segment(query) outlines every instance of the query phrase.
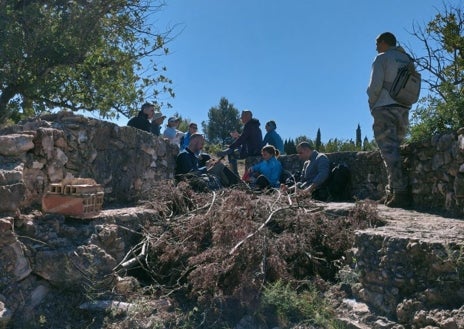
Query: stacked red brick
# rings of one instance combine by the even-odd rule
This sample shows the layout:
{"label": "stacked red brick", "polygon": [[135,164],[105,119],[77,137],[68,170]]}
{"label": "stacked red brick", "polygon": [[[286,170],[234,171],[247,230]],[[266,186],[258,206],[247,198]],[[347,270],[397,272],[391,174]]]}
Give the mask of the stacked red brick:
{"label": "stacked red brick", "polygon": [[75,178],[73,179],[66,179],[59,183],[52,183],[48,192],[42,197],[42,207],[44,212],[50,213],[54,213],[81,218],[86,218],[96,216],[100,211],[103,203],[104,195],[103,188],[92,179],[86,178]]}

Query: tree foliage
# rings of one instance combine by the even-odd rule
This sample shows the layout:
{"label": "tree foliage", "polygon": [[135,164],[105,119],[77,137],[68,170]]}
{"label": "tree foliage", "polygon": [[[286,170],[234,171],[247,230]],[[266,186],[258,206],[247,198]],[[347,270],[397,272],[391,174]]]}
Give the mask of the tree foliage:
{"label": "tree foliage", "polygon": [[314,144],[313,140],[308,137],[309,136],[303,135],[299,135],[301,136],[296,137],[295,141],[295,145],[297,145],[301,143],[302,142],[308,142],[312,144]]}
{"label": "tree foliage", "polygon": [[293,139],[286,139],[284,142],[284,151],[287,155],[296,154],[297,152],[295,142]]}
{"label": "tree foliage", "polygon": [[[342,140],[337,138],[331,139],[326,143],[321,142],[318,146],[318,135],[320,139],[320,130],[318,130],[317,137],[315,142],[306,136],[298,136],[295,140],[291,139],[285,140],[284,145],[284,150],[287,155],[296,154],[296,146],[301,142],[306,141],[314,144],[317,151],[329,153],[348,151],[354,152],[359,151],[373,151],[379,149],[374,139],[370,141],[365,137],[362,143],[354,142],[352,139],[348,140]],[[358,140],[358,134],[360,134],[360,127],[358,124],[358,128],[356,131]]]}
{"label": "tree foliage", "polygon": [[171,29],[162,33],[153,31],[153,27],[148,24],[148,17],[161,9],[162,2],[145,0],[117,0],[89,1],[78,0],[64,1],[59,0],[41,1],[2,1],[0,8],[0,89],[0,124],[9,119],[14,121],[52,109],[58,108],[76,111],[80,110],[97,111],[104,118],[112,118],[121,115],[129,116],[137,111],[138,103],[149,96],[156,99],[160,92],[166,92],[174,96],[170,85],[171,81],[161,73],[166,68],[159,68],[153,61],[153,55],[167,54],[166,42],[170,40]]}
{"label": "tree foliage", "polygon": [[242,126],[239,116],[239,112],[225,97],[221,97],[218,107],[211,107],[208,113],[208,122],[202,122],[203,130],[209,143],[220,143],[224,145],[228,144],[231,140],[230,132],[235,130],[239,131]]}
{"label": "tree foliage", "polygon": [[428,96],[421,99],[418,106],[412,113],[411,128],[411,136],[413,140],[427,138],[431,135],[449,130],[455,130],[464,126],[464,99],[463,95],[464,81],[464,10],[458,5],[450,5],[444,4],[442,11],[437,13],[434,18],[423,27],[415,25],[412,35],[422,43],[426,53],[420,56],[415,55],[417,66],[423,71],[427,72],[427,76],[423,75],[423,81],[428,87],[430,92]]}
{"label": "tree foliage", "polygon": [[361,128],[359,124],[358,125],[356,131],[356,145],[357,149],[360,149],[362,147],[361,132]]}
{"label": "tree foliage", "polygon": [[319,150],[322,144],[321,137],[321,135],[320,128],[318,128],[316,136],[315,147]]}

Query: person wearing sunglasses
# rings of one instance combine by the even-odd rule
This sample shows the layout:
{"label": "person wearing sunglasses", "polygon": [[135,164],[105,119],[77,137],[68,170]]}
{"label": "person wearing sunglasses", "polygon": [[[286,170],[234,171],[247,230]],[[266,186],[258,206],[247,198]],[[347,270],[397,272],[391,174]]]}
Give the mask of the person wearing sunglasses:
{"label": "person wearing sunglasses", "polygon": [[198,131],[198,127],[197,124],[192,122],[192,123],[189,124],[188,131],[181,139],[180,144],[180,151],[182,151],[186,148],[188,147],[190,141],[190,137]]}

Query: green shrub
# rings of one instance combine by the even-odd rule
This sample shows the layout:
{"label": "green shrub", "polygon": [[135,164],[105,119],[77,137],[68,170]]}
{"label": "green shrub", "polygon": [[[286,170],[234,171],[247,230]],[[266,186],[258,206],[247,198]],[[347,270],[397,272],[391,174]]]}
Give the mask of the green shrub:
{"label": "green shrub", "polygon": [[263,291],[261,300],[263,308],[270,307],[274,309],[278,318],[279,326],[283,327],[287,327],[292,324],[305,323],[312,324],[326,328],[342,328],[342,326],[335,318],[333,310],[330,306],[319,293],[317,289],[311,285],[305,290],[298,292],[290,283],[286,283],[279,281],[267,285]]}

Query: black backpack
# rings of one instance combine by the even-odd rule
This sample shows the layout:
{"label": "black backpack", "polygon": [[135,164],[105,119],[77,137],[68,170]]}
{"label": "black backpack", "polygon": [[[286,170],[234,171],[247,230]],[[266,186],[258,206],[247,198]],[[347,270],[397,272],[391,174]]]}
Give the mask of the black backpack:
{"label": "black backpack", "polygon": [[344,163],[332,163],[327,185],[329,193],[329,201],[349,201],[351,198],[351,172],[348,166]]}

